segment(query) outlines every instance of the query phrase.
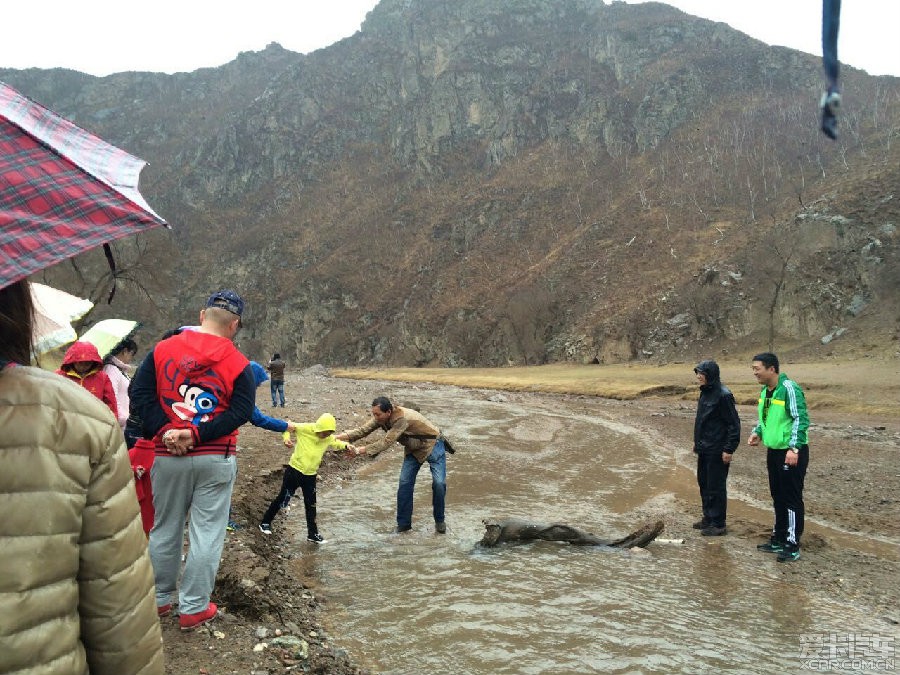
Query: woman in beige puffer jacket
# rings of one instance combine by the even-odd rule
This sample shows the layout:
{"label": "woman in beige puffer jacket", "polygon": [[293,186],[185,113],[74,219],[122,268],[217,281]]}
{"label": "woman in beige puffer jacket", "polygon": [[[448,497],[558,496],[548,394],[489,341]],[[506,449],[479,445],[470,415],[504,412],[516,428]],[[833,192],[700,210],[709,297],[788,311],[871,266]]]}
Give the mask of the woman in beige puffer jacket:
{"label": "woman in beige puffer jacket", "polygon": [[164,671],[160,626],[155,610],[153,576],[140,519],[130,463],[120,427],[107,406],[86,391],[56,374],[7,362],[27,362],[31,331],[30,290],[24,281],[0,290],[0,481],[0,672],[21,675],[162,675]]}

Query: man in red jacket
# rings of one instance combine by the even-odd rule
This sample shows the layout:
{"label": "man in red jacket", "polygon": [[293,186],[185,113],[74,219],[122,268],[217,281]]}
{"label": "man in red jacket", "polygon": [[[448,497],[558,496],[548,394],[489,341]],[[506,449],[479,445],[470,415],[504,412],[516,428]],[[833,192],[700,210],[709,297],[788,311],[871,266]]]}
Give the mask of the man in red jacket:
{"label": "man in red jacket", "polygon": [[200,315],[200,326],[161,341],[142,363],[132,383],[132,399],[143,422],[143,437],[154,441],[155,457],[150,471],[155,518],[148,541],[155,574],[158,615],[169,614],[181,564],[184,525],[190,516],[189,547],[179,590],[179,619],[182,630],[190,630],[214,618],[218,608],[210,599],[222,552],[235,476],[238,428],[251,419],[255,405],[255,383],[249,362],[232,342],[241,325],[244,303],[236,292],[227,289],[210,295]]}

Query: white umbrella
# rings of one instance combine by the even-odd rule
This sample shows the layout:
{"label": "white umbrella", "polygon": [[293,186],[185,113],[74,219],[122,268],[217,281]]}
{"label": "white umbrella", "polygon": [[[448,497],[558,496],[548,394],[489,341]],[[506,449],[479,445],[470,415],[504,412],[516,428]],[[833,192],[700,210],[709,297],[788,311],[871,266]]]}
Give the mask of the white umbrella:
{"label": "white umbrella", "polygon": [[40,283],[31,283],[30,287],[35,311],[35,318],[32,337],[35,354],[39,355],[76,340],[78,336],[70,323],[83,316],[92,308],[94,303],[88,300]]}
{"label": "white umbrella", "polygon": [[101,358],[106,358],[121,341],[132,336],[140,325],[137,321],[120,319],[106,319],[100,321],[85,332],[79,339],[92,344],[97,348]]}

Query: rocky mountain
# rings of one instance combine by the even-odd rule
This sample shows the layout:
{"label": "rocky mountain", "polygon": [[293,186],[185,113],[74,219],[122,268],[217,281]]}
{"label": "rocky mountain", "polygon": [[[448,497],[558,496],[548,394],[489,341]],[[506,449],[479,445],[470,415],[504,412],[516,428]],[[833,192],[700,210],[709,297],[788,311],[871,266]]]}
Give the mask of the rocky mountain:
{"label": "rocky mountain", "polygon": [[[142,193],[174,227],[119,246],[120,296],[90,318],[127,314],[148,324],[147,342],[173,324],[193,322],[207,292],[224,284],[246,295],[252,308],[239,342],[257,358],[277,349],[294,363],[472,365],[671,359],[773,348],[797,356],[856,352],[896,356],[900,305],[897,225],[900,217],[900,81],[843,68],[845,94],[838,143],[819,134],[816,118],[822,79],[819,58],[783,48],[770,47],[719,23],[697,19],[665,5],[572,0],[381,0],[356,35],[304,56],[273,45],[217,68],[176,75],[122,73],[102,78],[61,70],[0,71],[0,79],[151,163],[142,176]],[[48,274],[72,290],[92,284],[104,270],[102,254],[89,254]]]}

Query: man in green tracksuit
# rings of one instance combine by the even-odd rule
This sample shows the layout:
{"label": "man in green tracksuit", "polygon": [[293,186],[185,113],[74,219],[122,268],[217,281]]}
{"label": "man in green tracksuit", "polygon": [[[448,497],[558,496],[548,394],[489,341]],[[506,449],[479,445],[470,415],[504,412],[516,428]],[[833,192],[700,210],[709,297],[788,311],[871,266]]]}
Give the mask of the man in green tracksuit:
{"label": "man in green tracksuit", "polygon": [[809,459],[808,434],[809,420],[804,395],[798,384],[779,372],[779,363],[777,355],[767,352],[753,356],[752,369],[755,377],[762,386],[758,406],[759,420],[748,440],[749,446],[758,446],[761,440],[767,451],[767,464],[769,485],[775,512],[775,522],[770,540],[756,548],[763,551],[777,553],[779,562],[799,560],[800,539],[804,525],[803,487]]}

